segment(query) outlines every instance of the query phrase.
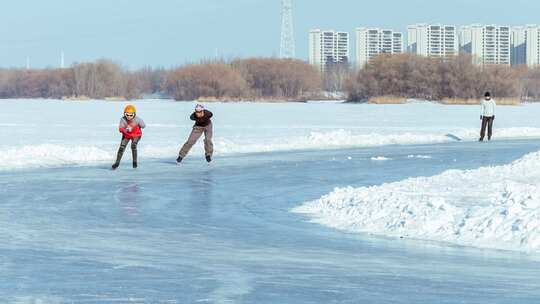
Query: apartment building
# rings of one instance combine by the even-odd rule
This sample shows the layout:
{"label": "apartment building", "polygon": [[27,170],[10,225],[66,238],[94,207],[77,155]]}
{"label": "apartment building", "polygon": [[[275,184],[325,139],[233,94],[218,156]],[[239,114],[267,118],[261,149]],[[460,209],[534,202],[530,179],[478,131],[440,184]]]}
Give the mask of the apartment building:
{"label": "apartment building", "polygon": [[540,26],[536,25],[526,25],[525,28],[526,52],[526,62],[527,66],[532,67],[536,67],[540,66]]}
{"label": "apartment building", "polygon": [[374,57],[380,54],[396,54],[403,53],[403,35],[401,32],[397,32],[388,29],[372,28],[361,27],[356,29],[356,62],[359,68],[363,67]]}
{"label": "apartment building", "polygon": [[458,36],[456,27],[452,25],[430,24],[416,24],[414,25],[409,25],[407,31],[408,36],[407,49],[408,52],[423,56],[436,57],[443,57],[456,56],[459,51]]}
{"label": "apartment building", "polygon": [[515,26],[511,28],[510,54],[511,52],[511,65],[523,65],[527,64],[526,50],[527,46],[526,41],[526,27],[522,26]]}
{"label": "apartment building", "polygon": [[476,24],[460,27],[459,41],[461,51],[472,55],[473,63],[477,65],[492,65],[496,64],[509,65],[511,64],[511,42],[512,32],[509,26],[488,25]]}
{"label": "apartment building", "polygon": [[349,44],[349,32],[340,32],[332,30],[325,30],[315,29],[310,31],[309,36],[309,63],[318,66],[322,71],[326,70],[329,65],[334,64],[348,63],[350,59]]}

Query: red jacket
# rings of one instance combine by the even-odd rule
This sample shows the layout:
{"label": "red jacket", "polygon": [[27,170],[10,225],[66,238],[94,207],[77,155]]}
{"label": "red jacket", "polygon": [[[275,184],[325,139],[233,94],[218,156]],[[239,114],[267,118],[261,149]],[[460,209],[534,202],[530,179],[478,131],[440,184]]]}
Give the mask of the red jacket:
{"label": "red jacket", "polygon": [[123,134],[123,136],[127,139],[131,139],[139,137],[142,137],[142,129],[146,127],[144,121],[140,118],[136,116],[133,119],[129,121],[124,117],[120,120],[119,128],[119,132]]}

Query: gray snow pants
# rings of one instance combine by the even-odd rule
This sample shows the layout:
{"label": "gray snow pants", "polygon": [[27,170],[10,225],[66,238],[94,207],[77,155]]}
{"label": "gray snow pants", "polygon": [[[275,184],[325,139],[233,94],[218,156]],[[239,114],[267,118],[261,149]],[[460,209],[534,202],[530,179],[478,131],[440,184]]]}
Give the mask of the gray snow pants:
{"label": "gray snow pants", "polygon": [[141,137],[137,137],[132,139],[130,139],[123,137],[117,154],[116,164],[120,164],[123,155],[129,141],[131,141],[132,158],[133,162],[133,163],[137,163],[137,145]]}
{"label": "gray snow pants", "polygon": [[213,144],[212,140],[213,134],[213,127],[211,123],[205,127],[194,126],[190,135],[188,139],[183,146],[179,152],[179,156],[185,158],[193,146],[198,140],[204,132],[205,137],[204,142],[205,155],[212,156],[213,154]]}

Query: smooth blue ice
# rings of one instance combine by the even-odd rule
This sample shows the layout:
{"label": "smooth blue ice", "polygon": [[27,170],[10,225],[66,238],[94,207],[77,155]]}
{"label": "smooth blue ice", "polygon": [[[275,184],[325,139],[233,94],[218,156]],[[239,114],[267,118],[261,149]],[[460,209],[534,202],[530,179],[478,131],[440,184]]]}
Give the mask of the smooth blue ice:
{"label": "smooth blue ice", "polygon": [[[209,167],[198,153],[191,154],[182,166],[176,166],[171,159],[144,159],[137,171],[130,168],[128,152],[119,171],[110,171],[106,165],[0,172],[0,298],[3,303],[350,303],[538,303],[540,298],[540,260],[538,256],[519,253],[477,249],[404,239],[393,239],[344,233],[310,223],[300,215],[289,212],[291,208],[330,192],[334,187],[374,185],[415,176],[429,176],[451,168],[463,169],[507,163],[540,148],[540,141],[514,140],[488,143],[460,142],[432,145],[404,146],[316,151],[303,151],[221,156]],[[433,158],[409,158],[408,155],[425,155]],[[378,155],[392,160],[372,161]]]}

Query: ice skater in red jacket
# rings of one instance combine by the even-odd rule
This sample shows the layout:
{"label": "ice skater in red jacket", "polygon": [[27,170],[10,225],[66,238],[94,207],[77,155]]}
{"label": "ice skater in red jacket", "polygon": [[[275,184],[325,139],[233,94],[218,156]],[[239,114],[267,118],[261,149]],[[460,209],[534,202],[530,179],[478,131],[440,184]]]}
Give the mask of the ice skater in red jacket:
{"label": "ice skater in red jacket", "polygon": [[119,167],[122,156],[129,141],[131,141],[132,158],[133,162],[133,168],[137,168],[137,145],[142,136],[142,129],[146,127],[145,123],[140,117],[136,116],[136,108],[132,105],[127,105],[124,110],[124,115],[121,119],[119,125],[119,132],[122,133],[122,138],[120,146],[117,154],[117,158],[115,162],[112,166],[113,171]]}

